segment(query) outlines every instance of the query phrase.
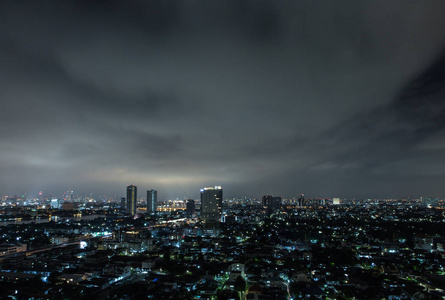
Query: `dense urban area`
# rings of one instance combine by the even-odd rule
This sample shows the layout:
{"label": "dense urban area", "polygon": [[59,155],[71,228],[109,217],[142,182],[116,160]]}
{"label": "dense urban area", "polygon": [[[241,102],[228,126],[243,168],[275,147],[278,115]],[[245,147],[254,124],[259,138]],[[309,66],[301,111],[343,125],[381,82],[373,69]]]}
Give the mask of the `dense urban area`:
{"label": "dense urban area", "polygon": [[443,299],[445,295],[445,213],[443,201],[437,198],[403,199],[305,199],[303,194],[290,200],[266,195],[259,199],[240,198],[222,200],[222,187],[202,188],[200,199],[157,201],[157,191],[149,190],[146,197],[137,197],[137,187],[127,186],[127,198],[113,199],[74,196],[71,190],[59,198],[42,196],[32,199],[27,196],[3,197],[0,215],[0,295],[5,299],[244,299]]}

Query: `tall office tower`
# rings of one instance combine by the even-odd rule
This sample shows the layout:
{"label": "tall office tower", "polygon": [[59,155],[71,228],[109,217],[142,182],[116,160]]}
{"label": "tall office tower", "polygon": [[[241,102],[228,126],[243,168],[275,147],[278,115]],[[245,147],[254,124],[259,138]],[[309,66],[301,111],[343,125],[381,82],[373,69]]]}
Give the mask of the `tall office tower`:
{"label": "tall office tower", "polygon": [[303,206],[305,205],[304,194],[301,194],[299,198],[298,199],[298,206]]}
{"label": "tall office tower", "polygon": [[282,205],[282,197],[273,197],[270,207],[271,210],[277,210],[281,209]]}
{"label": "tall office tower", "polygon": [[195,201],[192,199],[188,199],[186,203],[186,216],[189,218],[193,216],[194,213],[195,215]]}
{"label": "tall office tower", "polygon": [[152,189],[151,190],[147,190],[147,212],[150,213],[156,213],[157,209],[157,191]]}
{"label": "tall office tower", "polygon": [[129,214],[134,215],[136,214],[137,196],[137,187],[133,185],[129,185],[128,187],[127,185],[127,198],[126,196],[127,204],[126,213]]}
{"label": "tall office tower", "polygon": [[221,215],[222,204],[222,200],[223,192],[221,186],[216,186],[214,187],[208,187],[201,189],[201,208],[200,215],[202,220],[209,221],[220,221]]}
{"label": "tall office tower", "polygon": [[125,211],[126,209],[126,199],[125,197],[121,197],[121,204],[120,202],[121,211]]}
{"label": "tall office tower", "polygon": [[280,197],[274,197],[271,195],[264,195],[262,198],[262,203],[263,207],[267,209],[269,212],[280,209],[282,204],[282,198]]}
{"label": "tall office tower", "polygon": [[272,202],[273,198],[273,196],[269,195],[264,195],[262,198],[262,204],[263,208],[269,208]]}

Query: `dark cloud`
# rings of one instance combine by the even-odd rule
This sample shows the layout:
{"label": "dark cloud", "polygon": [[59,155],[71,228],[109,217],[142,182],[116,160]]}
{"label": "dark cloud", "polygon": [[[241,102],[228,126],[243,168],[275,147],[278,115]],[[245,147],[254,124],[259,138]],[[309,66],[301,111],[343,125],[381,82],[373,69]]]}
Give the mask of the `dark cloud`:
{"label": "dark cloud", "polygon": [[[444,130],[445,72],[445,51],[442,56],[402,88],[399,94],[389,104],[353,116],[307,143],[312,146],[317,145],[315,149],[306,149],[304,154],[318,158],[323,157],[324,161],[318,161],[309,168],[313,171],[327,173],[332,175],[331,182],[343,187],[347,186],[342,181],[353,183],[360,181],[364,187],[385,179],[391,187],[383,188],[390,194],[404,194],[427,193],[440,194],[440,187],[431,188],[431,181],[437,181],[441,178],[445,178],[445,174],[438,165],[445,153],[444,142],[442,134]],[[382,191],[376,190],[369,194],[378,195]],[[385,184],[376,186],[381,188]],[[416,182],[413,186],[410,182]]]}
{"label": "dark cloud", "polygon": [[263,192],[291,196],[300,193],[323,196],[393,196],[405,193],[445,195],[438,182],[443,175],[439,167],[443,159],[443,59],[435,60],[443,50],[445,31],[442,19],[445,9],[440,1],[257,1],[67,1],[5,1],[0,16],[0,87],[1,91],[0,134],[1,193],[34,193],[44,188],[55,194],[70,188],[82,193],[122,194],[126,184],[137,184],[142,188],[157,188],[164,197],[182,197],[183,189],[195,197],[200,187],[207,185],[223,185],[227,196],[260,196]]}

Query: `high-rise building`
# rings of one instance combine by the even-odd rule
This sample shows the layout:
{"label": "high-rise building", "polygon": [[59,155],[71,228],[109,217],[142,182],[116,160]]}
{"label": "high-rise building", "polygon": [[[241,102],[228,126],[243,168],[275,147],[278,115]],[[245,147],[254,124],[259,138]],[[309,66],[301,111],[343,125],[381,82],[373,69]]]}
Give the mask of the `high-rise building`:
{"label": "high-rise building", "polygon": [[271,195],[264,195],[262,198],[262,206],[268,210],[269,211],[279,210],[281,208],[282,202],[282,198],[280,197],[274,197]]}
{"label": "high-rise building", "polygon": [[195,214],[195,201],[192,199],[188,199],[186,203],[186,215],[189,219],[191,217]]}
{"label": "high-rise building", "polygon": [[304,194],[301,194],[298,199],[297,202],[298,202],[298,206],[305,206],[305,201]]}
{"label": "high-rise building", "polygon": [[58,200],[60,199],[54,198],[51,199],[51,204],[50,204],[52,209],[59,209],[61,206],[62,205],[60,201]]}
{"label": "high-rise building", "polygon": [[280,210],[282,206],[282,197],[280,196],[276,197],[273,197],[273,199],[270,205],[270,209],[273,210]]}
{"label": "high-rise building", "polygon": [[157,209],[157,191],[153,189],[149,190],[147,190],[147,212],[150,213],[156,213]]}
{"label": "high-rise building", "polygon": [[125,197],[121,197],[121,201],[120,205],[121,211],[122,212],[126,210],[126,199]]}
{"label": "high-rise building", "polygon": [[127,185],[127,199],[126,197],[127,204],[126,213],[129,214],[134,215],[136,214],[137,198],[137,187],[133,185],[129,185],[128,187]]}
{"label": "high-rise building", "polygon": [[273,200],[273,196],[271,195],[264,195],[262,198],[262,204],[263,208],[267,208],[270,207],[270,203],[271,204]]}
{"label": "high-rise building", "polygon": [[68,190],[67,193],[66,191],[65,200],[69,202],[73,200],[72,197],[73,199],[73,193],[75,193],[71,190]]}
{"label": "high-rise building", "polygon": [[213,187],[206,187],[201,190],[201,205],[200,216],[202,220],[209,221],[220,221],[221,216],[222,202],[223,191],[220,185]]}

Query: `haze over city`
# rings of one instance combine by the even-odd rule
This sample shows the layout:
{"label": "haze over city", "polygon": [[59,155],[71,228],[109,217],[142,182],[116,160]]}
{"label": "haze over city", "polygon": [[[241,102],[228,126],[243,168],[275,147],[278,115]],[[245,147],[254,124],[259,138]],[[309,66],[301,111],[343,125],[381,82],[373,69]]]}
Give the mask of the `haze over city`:
{"label": "haze over city", "polygon": [[0,13],[0,194],[60,194],[69,189],[78,194],[124,194],[127,184],[137,185],[141,190],[156,188],[161,199],[184,197],[184,192],[196,198],[201,187],[219,185],[224,187],[224,197],[274,195],[290,197],[303,193],[312,197],[373,197],[424,196],[445,197],[444,150],[445,43],[444,9],[443,0],[409,1],[234,1],[3,1]]}

